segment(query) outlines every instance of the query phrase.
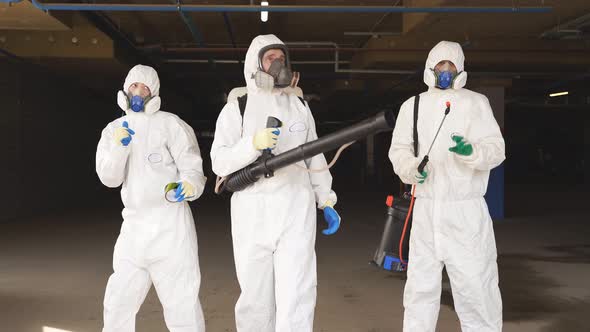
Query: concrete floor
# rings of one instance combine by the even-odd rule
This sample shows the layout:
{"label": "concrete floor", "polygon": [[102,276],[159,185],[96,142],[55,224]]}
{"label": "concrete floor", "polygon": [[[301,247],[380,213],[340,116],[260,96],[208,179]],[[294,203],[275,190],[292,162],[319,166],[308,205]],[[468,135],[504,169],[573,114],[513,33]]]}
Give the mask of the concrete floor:
{"label": "concrete floor", "polygon": [[[46,214],[43,218],[30,218],[0,223],[0,332],[42,332],[44,326],[76,332],[100,331],[102,324],[102,298],[107,279],[111,272],[112,249],[119,229],[120,215],[117,206],[107,208]],[[553,210],[540,216],[510,218],[495,224],[499,255],[500,279],[504,305],[505,332],[550,331],[590,331],[590,219],[584,210],[564,215]],[[343,219],[341,231],[334,237],[318,236],[317,246],[319,282],[315,324],[315,332],[372,332],[401,331],[403,312],[401,301],[405,276],[380,270],[368,264],[379,238],[384,217],[384,195],[356,193],[341,198],[339,209]],[[227,202],[218,197],[207,197],[195,204],[202,274],[201,299],[209,332],[235,332],[233,309],[239,290],[235,277],[232,254]],[[153,288],[137,316],[137,331],[166,331],[160,306]],[[444,285],[438,331],[459,331],[458,320],[453,310],[449,284],[447,280]]]}

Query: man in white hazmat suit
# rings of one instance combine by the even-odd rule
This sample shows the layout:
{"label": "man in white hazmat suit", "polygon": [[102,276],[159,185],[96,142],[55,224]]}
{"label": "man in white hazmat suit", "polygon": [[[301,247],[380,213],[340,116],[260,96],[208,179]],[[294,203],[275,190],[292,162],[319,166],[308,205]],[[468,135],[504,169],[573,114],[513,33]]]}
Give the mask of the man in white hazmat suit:
{"label": "man in white hazmat suit", "polygon": [[[234,254],[237,276],[242,291],[235,308],[237,332],[312,332],[316,294],[316,258],[314,249],[316,232],[316,204],[323,209],[330,227],[324,234],[332,234],[338,227],[340,219],[332,207],[336,202],[336,194],[331,190],[332,178],[328,170],[317,173],[309,173],[306,169],[321,169],[326,167],[326,160],[322,154],[276,171],[273,177],[262,179],[242,191],[234,193],[231,199],[231,217]],[[308,106],[295,95],[286,93],[285,89],[291,81],[287,48],[274,34],[255,37],[246,53],[244,73],[247,84],[247,104],[242,118],[238,101],[228,101],[218,117],[211,154],[213,171],[219,176],[224,177],[254,162],[265,149],[273,149],[273,154],[279,154],[317,138],[314,119]],[[282,128],[265,128],[268,116],[277,117],[283,124]]]}
{"label": "man in white hazmat suit", "polygon": [[[124,206],[122,214],[124,219],[114,251],[113,262],[114,271],[107,284],[104,301],[104,332],[120,331],[127,332],[135,330],[135,317],[153,282],[163,307],[166,324],[171,332],[205,332],[204,319],[198,296],[200,281],[196,232],[192,215],[188,202],[196,199],[202,194],[206,179],[203,175],[201,155],[196,137],[192,128],[174,114],[160,111],[159,79],[155,70],[150,67],[138,65],[131,69],[124,83],[124,90],[118,93],[118,104],[127,114],[112,122],[103,130],[96,154],[96,171],[103,184],[112,188],[122,185],[121,195]],[[165,197],[166,186],[172,188],[172,201]]]}
{"label": "man in white hazmat suit", "polygon": [[[420,94],[417,125],[419,148],[419,156],[415,158],[413,145],[414,97],[406,101],[401,107],[394,132],[389,156],[396,174],[406,183],[416,185],[416,197],[410,241],[408,276],[404,294],[404,331],[435,332],[440,305],[442,267],[445,266],[450,279],[456,311],[460,319],[462,331],[471,332],[502,331],[502,304],[498,281],[497,255],[492,223],[487,206],[483,197],[486,192],[490,170],[502,163],[505,158],[505,147],[502,135],[487,98],[482,95],[463,88],[468,74],[464,70],[464,55],[460,45],[453,42],[442,41],[431,50],[428,57],[424,74],[424,81],[429,87],[428,91]],[[417,169],[434,139],[448,106],[450,111],[431,150],[426,170],[420,174]]]}

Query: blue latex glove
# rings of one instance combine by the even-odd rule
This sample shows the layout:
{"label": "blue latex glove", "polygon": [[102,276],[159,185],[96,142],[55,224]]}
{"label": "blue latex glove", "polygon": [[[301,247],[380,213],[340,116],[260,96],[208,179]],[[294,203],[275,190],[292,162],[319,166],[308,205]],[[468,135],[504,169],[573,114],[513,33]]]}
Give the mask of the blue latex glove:
{"label": "blue latex glove", "polygon": [[324,213],[324,216],[325,220],[328,224],[328,228],[323,230],[322,233],[325,235],[331,235],[337,232],[339,228],[341,220],[341,218],[334,208],[329,206],[327,206],[323,209]]}
{"label": "blue latex glove", "polygon": [[124,146],[128,146],[130,143],[132,139],[132,135],[136,133],[131,129],[129,127],[128,121],[124,121],[121,128],[117,128],[115,131],[115,140]]}
{"label": "blue latex glove", "polygon": [[185,200],[187,198],[191,198],[194,196],[194,192],[195,192],[194,188],[191,184],[187,182],[181,181],[182,182],[178,182],[178,186],[175,190],[175,198],[177,202],[181,202]]}

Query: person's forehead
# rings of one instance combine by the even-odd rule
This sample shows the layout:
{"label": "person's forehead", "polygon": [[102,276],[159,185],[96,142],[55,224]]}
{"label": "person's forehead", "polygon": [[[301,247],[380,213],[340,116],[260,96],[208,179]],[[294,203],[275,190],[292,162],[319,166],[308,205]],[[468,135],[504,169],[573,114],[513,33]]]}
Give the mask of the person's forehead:
{"label": "person's forehead", "polygon": [[454,65],[452,61],[448,60],[444,60],[440,61],[437,65],[441,65],[448,64]]}
{"label": "person's forehead", "polygon": [[131,85],[134,85],[142,87],[149,89],[149,87],[143,83],[139,82],[135,82]]}
{"label": "person's forehead", "polygon": [[272,56],[284,56],[284,54],[283,50],[279,49],[269,49],[264,53],[263,57]]}

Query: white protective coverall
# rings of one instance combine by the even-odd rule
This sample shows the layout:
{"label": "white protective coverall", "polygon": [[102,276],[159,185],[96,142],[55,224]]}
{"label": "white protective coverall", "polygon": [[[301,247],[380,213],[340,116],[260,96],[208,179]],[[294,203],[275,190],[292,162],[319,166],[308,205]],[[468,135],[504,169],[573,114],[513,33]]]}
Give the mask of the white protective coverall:
{"label": "white protective coverall", "polygon": [[[126,115],[112,122],[103,131],[96,153],[96,171],[102,183],[112,189],[122,185],[121,195],[124,206],[122,214],[124,219],[114,250],[113,263],[114,273],[110,276],[106,289],[104,301],[104,332],[119,331],[135,331],[135,317],[153,282],[163,307],[166,324],[171,332],[205,332],[202,309],[198,298],[200,278],[196,232],[192,214],[188,202],[170,203],[164,198],[164,188],[169,182],[187,181],[195,187],[195,200],[202,194],[206,181],[202,169],[202,160],[197,140],[192,128],[178,117],[173,114],[146,107],[149,113],[126,110]],[[153,97],[158,96],[160,83],[156,71],[150,67],[138,65],[130,71],[125,81],[124,92],[135,81],[149,86]],[[125,147],[113,140],[113,131],[121,126],[124,120],[135,133],[129,146]],[[120,103],[121,108],[127,107]]]}
{"label": "white protective coverall", "polygon": [[[330,172],[310,173],[294,165],[275,171],[274,177],[264,178],[242,191],[234,193],[231,199],[231,214],[233,245],[237,277],[241,288],[241,294],[235,308],[237,332],[312,332],[317,285],[315,248],[316,225],[316,201],[321,209],[327,201],[336,202],[336,195],[331,189],[332,178]],[[268,115],[281,119],[283,125],[274,154],[279,154],[307,142],[317,139],[315,124],[310,109],[293,94],[286,94],[281,89],[263,90],[257,87],[252,76],[259,68],[259,51],[265,46],[283,43],[273,35],[257,36],[252,42],[246,55],[244,73],[247,84],[248,99],[244,114],[243,127],[237,100],[229,100],[218,117],[211,154],[213,171],[219,176],[226,176],[254,162],[262,154],[253,147],[253,137],[257,131],[265,128]],[[318,155],[298,165],[318,170],[327,166],[323,155]]]}
{"label": "white protective coverall", "polygon": [[[404,331],[435,332],[440,305],[441,287],[441,272],[444,264],[450,279],[455,307],[463,331],[471,332],[502,331],[502,306],[496,259],[497,255],[492,223],[486,203],[483,197],[486,192],[490,170],[502,163],[505,158],[505,148],[504,141],[488,100],[485,96],[463,88],[467,77],[456,81],[454,87],[444,90],[435,88],[431,70],[442,60],[452,61],[461,73],[464,68],[464,55],[459,43],[441,42],[431,50],[426,62],[425,81],[430,90],[421,94],[418,119],[419,157],[414,158],[413,139],[413,116],[414,96],[406,101],[401,107],[393,135],[389,156],[395,171],[405,183],[415,184],[416,169],[429,147],[443,118],[447,100],[451,103],[451,110],[432,149],[428,166],[429,173],[425,183],[417,185],[410,242],[408,276],[404,294]],[[455,144],[450,137],[461,134],[474,148],[471,156],[461,156],[448,150]]]}

